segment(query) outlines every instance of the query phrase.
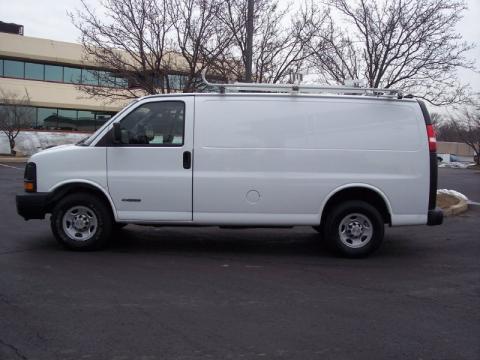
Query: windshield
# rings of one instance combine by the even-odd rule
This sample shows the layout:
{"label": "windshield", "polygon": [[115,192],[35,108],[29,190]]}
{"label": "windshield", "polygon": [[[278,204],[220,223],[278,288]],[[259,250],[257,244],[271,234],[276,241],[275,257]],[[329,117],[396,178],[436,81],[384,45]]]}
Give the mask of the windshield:
{"label": "windshield", "polygon": [[116,114],[108,121],[106,122],[98,129],[92,134],[91,135],[80,140],[76,145],[85,146],[89,146],[104,129],[112,123],[118,116],[122,114],[129,108],[139,100],[135,99],[126,106],[120,111]]}

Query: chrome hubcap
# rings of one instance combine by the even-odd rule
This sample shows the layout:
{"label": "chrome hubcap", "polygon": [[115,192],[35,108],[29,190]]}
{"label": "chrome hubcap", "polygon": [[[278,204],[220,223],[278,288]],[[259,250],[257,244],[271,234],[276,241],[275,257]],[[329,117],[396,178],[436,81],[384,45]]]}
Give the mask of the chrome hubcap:
{"label": "chrome hubcap", "polygon": [[98,227],[98,222],[97,217],[93,211],[87,207],[83,206],[75,206],[66,211],[63,217],[62,222],[63,229],[66,235],[71,239],[77,241],[84,241],[88,240],[95,235]]}
{"label": "chrome hubcap", "polygon": [[348,215],[344,217],[340,223],[338,228],[339,234],[340,239],[343,244],[351,248],[357,248],[365,246],[372,238],[373,234],[373,227],[371,221],[365,215],[358,213],[354,213]]}

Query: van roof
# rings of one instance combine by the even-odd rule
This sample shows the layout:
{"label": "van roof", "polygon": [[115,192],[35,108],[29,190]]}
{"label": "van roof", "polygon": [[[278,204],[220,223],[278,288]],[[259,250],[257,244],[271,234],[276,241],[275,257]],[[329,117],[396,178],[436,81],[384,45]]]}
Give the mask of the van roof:
{"label": "van roof", "polygon": [[400,99],[391,96],[365,95],[332,94],[324,93],[319,94],[293,93],[277,93],[255,92],[239,92],[217,93],[178,93],[162,94],[150,95],[142,97],[138,100],[156,98],[181,97],[189,97],[193,96],[198,97],[256,97],[279,98],[306,98],[337,99],[369,100],[385,101],[390,102],[394,101],[397,102],[417,102],[416,98],[412,97],[404,97]]}

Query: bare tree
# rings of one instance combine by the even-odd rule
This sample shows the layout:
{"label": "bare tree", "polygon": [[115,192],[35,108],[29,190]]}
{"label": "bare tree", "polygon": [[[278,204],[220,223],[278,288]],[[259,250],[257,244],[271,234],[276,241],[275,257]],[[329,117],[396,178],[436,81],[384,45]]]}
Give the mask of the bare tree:
{"label": "bare tree", "polygon": [[0,88],[0,103],[2,104],[0,107],[0,131],[4,133],[9,142],[10,152],[12,155],[16,155],[15,146],[17,137],[22,130],[33,126],[32,122],[34,121],[34,111],[30,104],[30,99],[27,91],[25,88],[25,94],[22,96],[15,92],[11,92]]}
{"label": "bare tree", "polygon": [[231,33],[227,31],[224,23],[220,21],[220,15],[225,9],[223,0],[171,0],[168,8],[174,29],[177,42],[176,45],[186,65],[187,75],[183,88],[183,92],[189,92],[197,90],[201,82],[200,77],[201,72],[206,68],[217,69],[225,58],[225,54],[228,50],[232,39]]}
{"label": "bare tree", "polygon": [[430,115],[432,124],[435,128],[435,129],[440,126],[444,123],[444,115],[441,114],[437,112],[430,112]]}
{"label": "bare tree", "polygon": [[[327,38],[311,42],[314,46],[315,56],[312,60],[313,65],[328,78],[343,84],[348,79],[365,79],[370,87],[396,87],[412,93],[436,105],[441,105],[465,102],[467,98],[467,88],[458,82],[456,71],[459,67],[473,68],[474,64],[466,59],[466,54],[473,46],[462,41],[461,35],[456,32],[455,27],[461,18],[466,6],[463,0],[327,0],[325,1],[350,23],[340,32],[332,30]],[[325,39],[328,46],[325,52]]]}
{"label": "bare tree", "polygon": [[362,75],[359,60],[357,54],[357,50],[352,39],[348,36],[331,21],[327,30],[322,36],[317,36],[309,43],[312,50],[312,55],[309,59],[313,68],[318,72],[324,82],[329,83],[344,84],[346,80],[360,79]]}
{"label": "bare tree", "polygon": [[450,122],[451,128],[455,129],[457,135],[461,142],[465,143],[467,145],[474,151],[476,164],[480,166],[480,110],[465,109],[460,117]]}
{"label": "bare tree", "polygon": [[[304,2],[300,8],[292,14],[289,6],[281,7],[278,0],[259,0],[255,2],[254,15],[253,58],[253,80],[257,82],[270,82],[275,83],[285,81],[290,70],[300,71],[305,68],[306,60],[311,56],[312,52],[309,42],[323,30],[325,24],[330,20],[328,12],[321,11],[320,7],[316,6],[314,1]],[[247,14],[247,2],[243,0],[225,0],[226,6],[226,12],[221,14],[224,21],[233,35],[234,47],[234,54],[239,54],[243,66],[235,71],[235,76],[240,79],[244,77],[243,73],[247,62],[246,54],[247,38],[246,30]]]}
{"label": "bare tree", "polygon": [[[240,60],[241,66],[237,68],[231,68],[232,74],[237,80],[244,79],[244,75],[247,62],[247,34],[246,30],[248,9],[247,1],[237,0],[225,0],[226,7],[226,11],[220,15],[228,30],[233,36],[233,44],[234,48],[232,52],[239,56]],[[254,11],[254,33],[257,34],[260,30],[259,22],[264,16],[264,14],[270,10],[271,0],[259,0],[255,2]],[[256,48],[252,53],[257,54]]]}
{"label": "bare tree", "polygon": [[429,115],[431,115],[432,123],[435,129],[436,137],[438,141],[453,142],[462,142],[461,138],[459,138],[456,128],[452,125],[451,114],[441,114],[433,112]]}
{"label": "bare tree", "polygon": [[[112,71],[114,76],[104,72],[92,71],[93,75],[100,79],[105,87],[81,85],[81,89],[91,96],[101,96],[112,99],[133,98],[143,95],[169,92],[168,84],[165,80],[172,67],[178,67],[178,58],[173,49],[171,36],[172,23],[167,11],[168,0],[100,0],[101,14],[97,14],[86,2],[82,0],[82,8],[70,15],[74,24],[81,32],[81,40],[85,53],[85,60],[95,63],[99,66]],[[120,90],[111,85],[115,77],[126,79],[131,86]]]}

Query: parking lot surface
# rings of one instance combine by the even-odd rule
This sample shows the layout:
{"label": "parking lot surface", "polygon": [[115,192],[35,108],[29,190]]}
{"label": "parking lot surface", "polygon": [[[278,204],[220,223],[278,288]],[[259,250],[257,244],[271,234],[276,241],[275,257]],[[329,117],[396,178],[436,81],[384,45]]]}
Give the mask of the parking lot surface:
{"label": "parking lot surface", "polygon": [[[461,216],[446,219],[443,226],[387,228],[385,242],[379,251],[367,259],[351,260],[334,257],[327,250],[316,232],[306,227],[290,229],[226,230],[215,228],[154,228],[128,226],[116,236],[110,248],[101,252],[79,253],[66,251],[53,240],[47,221],[25,221],[16,214],[13,195],[21,189],[23,169],[16,163],[11,167],[0,166],[0,359],[286,359],[480,359],[480,210],[476,207]],[[455,189],[466,194],[473,200],[480,201],[480,173],[469,170],[440,169],[440,187]]]}

